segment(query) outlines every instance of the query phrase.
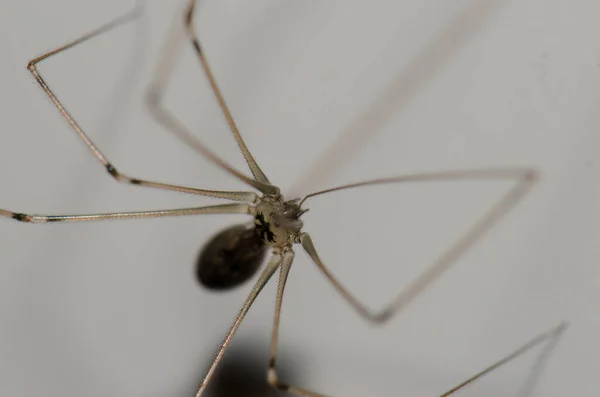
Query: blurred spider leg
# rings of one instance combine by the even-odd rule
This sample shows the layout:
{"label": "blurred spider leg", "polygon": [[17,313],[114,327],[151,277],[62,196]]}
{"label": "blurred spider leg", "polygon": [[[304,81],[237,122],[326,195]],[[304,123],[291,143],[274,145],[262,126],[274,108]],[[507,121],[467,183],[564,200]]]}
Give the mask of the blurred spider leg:
{"label": "blurred spider leg", "polygon": [[226,204],[202,207],[196,207],[148,211],[126,212],[89,214],[67,215],[46,215],[21,213],[0,209],[0,216],[7,217],[18,221],[30,223],[72,222],[105,220],[114,219],[148,218],[186,216],[204,214],[219,214],[250,213],[250,205],[243,203],[237,203],[235,204]]}
{"label": "blurred spider leg", "polygon": [[161,107],[159,100],[160,99],[156,91],[152,90],[147,93],[146,102],[148,107],[155,120],[169,130],[174,133],[183,141],[192,148],[198,151],[206,158],[228,173],[241,181],[265,194],[278,195],[280,190],[276,186],[264,184],[249,177],[234,168],[223,160],[193,136],[187,128],[181,123],[168,111]]}
{"label": "blurred spider leg", "polygon": [[371,103],[354,116],[336,138],[321,151],[318,156],[302,173],[287,192],[292,197],[303,195],[312,187],[319,186],[346,164],[372,139],[383,130],[393,117],[399,117],[418,95],[422,91],[446,68],[450,65],[461,49],[478,36],[482,29],[502,7],[508,4],[503,0],[492,0],[484,2],[471,1],[444,23],[433,37],[425,43],[417,53],[410,57],[400,73],[393,78]]}
{"label": "blurred spider leg", "polygon": [[539,355],[531,370],[525,385],[521,390],[520,396],[526,397],[530,396],[549,356],[555,348],[567,327],[567,324],[564,322],[554,328],[539,335],[529,341],[514,351],[483,370],[479,372],[443,394],[439,397],[446,397],[451,395],[479,379],[487,374],[492,372],[502,366],[524,354],[542,343],[547,342],[543,350]]}
{"label": "blurred spider leg", "polygon": [[226,199],[237,201],[244,201],[251,202],[256,198],[256,194],[252,192],[237,192],[217,191],[200,189],[156,182],[131,177],[118,171],[116,167],[110,162],[77,122],[51,89],[38,71],[37,64],[44,60],[76,46],[103,33],[118,27],[127,22],[139,16],[141,12],[141,8],[137,8],[121,17],[73,41],[54,50],[44,54],[30,61],[27,66],[28,69],[62,115],[84,143],[85,143],[92,153],[105,168],[109,175],[117,181],[122,183],[175,191],[186,193]]}
{"label": "blurred spider leg", "polygon": [[221,360],[233,337],[248,311],[263,288],[277,269],[282,265],[282,257],[278,251],[274,251],[272,257],[263,271],[255,285],[246,299],[242,307],[235,318],[232,325],[226,335],[217,353],[203,379],[196,394],[196,397],[201,397],[205,391],[214,372],[217,366]]}
{"label": "blurred spider leg", "polygon": [[335,288],[363,318],[374,323],[383,323],[409,304],[415,297],[453,265],[459,257],[463,254],[501,219],[511,208],[517,204],[537,179],[537,173],[531,169],[480,169],[409,175],[368,181],[341,186],[309,194],[302,200],[301,204],[308,198],[334,191],[370,185],[406,182],[470,180],[498,180],[507,179],[516,180],[517,184],[506,194],[472,227],[432,265],[428,268],[414,281],[408,286],[387,306],[382,310],[375,313],[371,311],[354,297],[331,273],[319,257],[311,239],[307,233],[301,234],[300,241],[306,251],[315,263]]}
{"label": "blurred spider leg", "polygon": [[[224,100],[216,84],[213,76],[207,64],[204,70],[227,121],[254,177],[250,178],[226,162],[207,147],[199,140],[168,110],[163,106],[162,101],[163,96],[173,71],[177,58],[180,53],[181,38],[178,34],[179,23],[172,27],[172,31],[166,42],[152,81],[146,94],[146,105],[150,113],[158,123],[177,136],[180,140],[228,173],[265,194],[278,195],[280,190],[271,184],[260,169],[243,141]],[[186,12],[186,30],[191,32],[192,40],[194,40],[191,18],[195,3],[191,3]],[[201,51],[200,58],[203,62],[203,68],[206,60]]]}
{"label": "blurred spider leg", "polygon": [[280,270],[277,292],[274,320],[271,340],[270,353],[267,376],[268,382],[274,387],[279,390],[306,397],[324,397],[323,395],[283,383],[278,378],[276,370],[276,362],[279,327],[284,290],[294,257],[294,252],[288,249],[284,254]]}

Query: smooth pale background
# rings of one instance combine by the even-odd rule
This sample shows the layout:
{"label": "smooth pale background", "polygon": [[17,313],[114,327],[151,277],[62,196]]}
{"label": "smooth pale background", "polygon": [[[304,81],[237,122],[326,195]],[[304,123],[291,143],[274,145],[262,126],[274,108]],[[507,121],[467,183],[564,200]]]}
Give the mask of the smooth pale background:
{"label": "smooth pale background", "polygon": [[[539,333],[566,319],[572,324],[547,366],[535,396],[587,395],[597,389],[600,322],[598,223],[600,56],[597,3],[578,0],[366,1],[231,0],[205,2],[197,16],[198,29],[216,75],[250,148],[272,181],[286,190],[302,177],[319,154],[339,138],[344,152],[331,173],[319,168],[307,190],[368,178],[427,171],[494,166],[531,165],[543,172],[542,182],[442,279],[384,328],[367,326],[333,291],[300,249],[287,291],[281,334],[282,355],[298,367],[306,387],[335,396],[436,396]],[[188,396],[251,285],[224,295],[200,290],[191,274],[198,249],[211,234],[241,218],[233,216],[201,217],[38,226],[0,220],[0,396]],[[57,213],[83,213],[202,205],[213,200],[120,185],[112,181],[73,134],[25,69],[26,61],[130,10],[134,3],[119,1],[5,1],[0,10],[1,206],[12,210]],[[40,65],[43,75],[120,171],[138,177],[208,188],[243,189],[241,185],[188,149],[150,120],[141,101],[168,27],[180,9],[169,2],[150,1],[141,19]],[[377,187],[311,200],[304,224],[331,269],[373,307],[389,300],[510,187],[502,182]],[[165,103],[200,137],[235,166],[245,166],[188,45]],[[462,395],[515,396],[539,349],[462,391]],[[275,289],[270,284],[251,311],[234,344],[248,341],[267,350]]]}

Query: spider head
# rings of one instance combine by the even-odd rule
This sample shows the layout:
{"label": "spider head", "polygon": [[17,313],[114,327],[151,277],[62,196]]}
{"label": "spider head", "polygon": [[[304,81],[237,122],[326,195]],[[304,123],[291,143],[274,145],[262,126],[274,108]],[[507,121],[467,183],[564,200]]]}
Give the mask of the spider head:
{"label": "spider head", "polygon": [[300,232],[303,226],[303,222],[300,219],[301,216],[309,210],[307,209],[302,209],[299,204],[299,199],[293,199],[283,203],[284,205],[284,211],[274,217],[274,219],[278,225],[287,228],[296,232]]}

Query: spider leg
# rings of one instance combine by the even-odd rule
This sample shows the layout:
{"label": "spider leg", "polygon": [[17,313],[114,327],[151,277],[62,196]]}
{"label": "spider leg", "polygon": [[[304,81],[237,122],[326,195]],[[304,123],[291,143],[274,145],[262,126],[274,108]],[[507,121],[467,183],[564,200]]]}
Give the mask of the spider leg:
{"label": "spider leg", "polygon": [[217,353],[203,379],[196,394],[196,397],[201,397],[205,391],[214,372],[217,366],[221,360],[233,337],[247,313],[257,297],[276,270],[281,266],[283,260],[281,255],[277,252],[274,252],[266,267],[261,274],[258,280],[248,296],[234,320],[222,343],[221,344]]}
{"label": "spider leg", "polygon": [[442,397],[447,397],[453,394],[479,379],[487,374],[492,372],[502,366],[524,354],[542,343],[547,342],[545,346],[532,368],[529,376],[524,386],[521,390],[520,396],[527,397],[531,395],[539,376],[548,357],[554,349],[567,327],[567,323],[561,323],[556,327],[537,336],[526,343],[517,349],[476,374],[439,396]]}
{"label": "spider leg", "polygon": [[173,30],[173,35],[167,42],[162,60],[157,67],[155,76],[146,96],[146,105],[156,121],[173,133],[185,143],[219,167],[233,176],[265,194],[279,195],[279,189],[271,184],[249,151],[236,125],[232,115],[218,87],[205,55],[201,49],[199,41],[195,35],[192,15],[193,16],[196,4],[196,0],[191,0],[186,9],[184,22],[187,33],[201,62],[202,67],[235,139],[252,173],[254,178],[249,177],[233,167],[212,151],[199,140],[168,110],[162,104],[162,99],[175,65],[175,61],[179,52],[180,37],[176,35],[177,31]]}
{"label": "spider leg", "polygon": [[292,250],[288,250],[284,254],[280,269],[276,300],[276,304],[271,341],[269,361],[267,376],[268,382],[274,387],[279,390],[293,394],[306,397],[324,397],[323,395],[304,389],[281,382],[278,378],[276,368],[276,362],[278,339],[279,328],[284,291],[287,280],[293,261],[295,255]]}
{"label": "spider leg", "polygon": [[114,219],[135,219],[165,217],[186,216],[204,214],[219,214],[250,213],[250,205],[243,203],[236,203],[234,204],[227,204],[199,207],[145,211],[127,212],[105,213],[66,215],[52,215],[32,214],[15,212],[3,209],[0,209],[0,216],[11,218],[18,221],[30,223],[72,222],[105,220]]}
{"label": "spider leg", "polygon": [[502,179],[516,180],[516,185],[507,193],[452,246],[414,281],[408,286],[389,304],[382,310],[378,312],[372,312],[349,292],[327,268],[318,255],[311,238],[307,233],[301,233],[300,242],[313,261],[335,288],[354,309],[367,321],[375,323],[384,323],[404,308],[428,286],[452,266],[460,256],[470,248],[515,205],[519,202],[537,178],[537,174],[532,169],[477,169],[473,170],[454,171],[426,174],[419,174],[372,180],[333,188],[309,194],[301,201],[300,205],[308,198],[327,193],[347,189],[370,185],[406,182],[443,181],[456,180],[487,180]]}
{"label": "spider leg", "polygon": [[236,192],[207,190],[156,182],[129,176],[119,171],[115,167],[95,144],[59,99],[39,72],[38,65],[41,62],[76,46],[101,34],[116,28],[127,22],[139,16],[142,8],[136,7],[134,10],[81,37],[58,48],[48,52],[32,60],[28,63],[27,68],[61,114],[99,162],[101,163],[112,178],[119,182],[127,184],[174,191],[211,197],[240,201],[252,202],[256,198],[256,194],[252,192]]}

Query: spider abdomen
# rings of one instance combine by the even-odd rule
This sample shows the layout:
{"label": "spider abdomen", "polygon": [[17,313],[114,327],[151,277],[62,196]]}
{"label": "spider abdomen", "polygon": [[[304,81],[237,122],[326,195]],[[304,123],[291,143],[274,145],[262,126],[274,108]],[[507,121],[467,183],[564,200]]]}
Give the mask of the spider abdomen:
{"label": "spider abdomen", "polygon": [[200,253],[196,266],[196,276],[201,285],[209,289],[223,290],[235,287],[250,279],[260,267],[264,259],[267,247],[254,227],[244,224],[229,227],[221,231],[209,240]]}

